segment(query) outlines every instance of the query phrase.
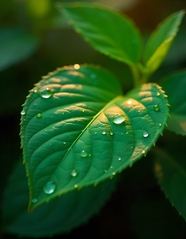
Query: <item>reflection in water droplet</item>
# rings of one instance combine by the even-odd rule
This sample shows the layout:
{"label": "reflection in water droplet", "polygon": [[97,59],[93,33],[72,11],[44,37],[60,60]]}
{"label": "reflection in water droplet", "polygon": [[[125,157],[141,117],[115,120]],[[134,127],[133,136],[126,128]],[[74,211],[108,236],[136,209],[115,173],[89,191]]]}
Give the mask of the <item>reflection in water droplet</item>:
{"label": "reflection in water droplet", "polygon": [[110,136],[113,136],[114,133],[112,132],[110,132]]}
{"label": "reflection in water droplet", "polygon": [[114,171],[112,174],[113,176],[117,174],[115,173]]}
{"label": "reflection in water droplet", "polygon": [[160,127],[163,125],[160,123],[157,125]]}
{"label": "reflection in water droplet", "polygon": [[76,184],[75,183],[74,188],[78,188],[78,184]]}
{"label": "reflection in water droplet", "polygon": [[105,135],[106,135],[106,131],[103,131],[102,134]]}
{"label": "reflection in water droplet", "polygon": [[159,96],[160,96],[160,92],[157,92],[156,95]]}
{"label": "reflection in water droplet", "polygon": [[125,117],[124,116],[119,114],[120,115],[115,115],[113,118],[113,122],[116,124],[120,124],[124,122],[125,121]]}
{"label": "reflection in water droplet", "polygon": [[144,132],[143,135],[144,138],[146,138],[150,135],[146,132]]}
{"label": "reflection in water droplet", "polygon": [[156,112],[160,110],[159,105],[154,105],[154,111],[156,111]]}
{"label": "reflection in water droplet", "polygon": [[40,90],[40,94],[42,98],[50,98],[52,96],[52,92],[50,88],[46,87],[47,88],[43,88]]}
{"label": "reflection in water droplet", "polygon": [[20,114],[22,115],[22,116],[26,114],[26,113],[23,109]]}
{"label": "reflection in water droplet", "polygon": [[74,69],[77,69],[75,70],[80,69],[80,65],[78,64],[74,64]]}
{"label": "reflection in water droplet", "polygon": [[36,116],[37,118],[41,118],[42,116],[41,112],[40,114],[39,112]]}
{"label": "reflection in water droplet", "polygon": [[36,203],[38,201],[37,198],[33,198],[32,201],[32,203]]}
{"label": "reflection in water droplet", "polygon": [[84,150],[82,150],[80,154],[81,157],[84,158],[88,156],[87,152]]}
{"label": "reflection in water droplet", "polygon": [[120,157],[119,156],[118,161],[121,161],[123,159]]}
{"label": "reflection in water droplet", "polygon": [[47,182],[44,188],[45,189],[43,189],[46,194],[51,194],[55,191],[56,187],[56,184],[52,181],[48,181],[50,182]]}
{"label": "reflection in water droplet", "polygon": [[78,173],[77,172],[75,169],[73,171],[72,169],[71,175],[72,177],[76,177]]}
{"label": "reflection in water droplet", "polygon": [[145,154],[146,153],[145,150],[142,150],[142,154]]}

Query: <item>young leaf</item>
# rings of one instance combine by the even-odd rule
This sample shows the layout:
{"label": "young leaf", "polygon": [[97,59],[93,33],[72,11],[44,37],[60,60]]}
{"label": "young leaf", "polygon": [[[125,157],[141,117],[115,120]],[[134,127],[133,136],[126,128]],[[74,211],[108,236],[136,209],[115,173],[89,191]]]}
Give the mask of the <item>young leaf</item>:
{"label": "young leaf", "polygon": [[2,218],[4,230],[8,231],[8,232],[17,234],[23,237],[47,237],[55,234],[67,232],[85,222],[102,207],[111,194],[115,186],[117,180],[117,176],[114,180],[106,180],[95,187],[91,186],[85,188],[79,191],[74,191],[55,199],[49,203],[42,205],[30,214],[27,210],[28,197],[29,197],[27,181],[25,173],[24,166],[19,162],[16,167],[9,180],[6,189],[5,189],[2,207]]}
{"label": "young leaf", "polygon": [[154,72],[160,65],[164,59],[167,54],[170,47],[177,33],[181,22],[185,12],[182,10],[171,15],[162,22],[155,30],[151,35],[147,43],[147,46],[145,51],[144,60],[146,67],[147,72],[150,74]]}
{"label": "young leaf", "polygon": [[182,137],[181,141],[178,141],[176,145],[175,146],[175,141],[171,148],[169,145],[169,153],[162,152],[157,151],[158,155],[155,161],[155,167],[154,167],[157,178],[160,185],[166,196],[169,199],[173,206],[175,206],[177,210],[184,218],[186,221],[186,186],[185,188],[186,182],[186,164],[185,157],[186,153],[185,146],[185,142]]}
{"label": "young leaf", "polygon": [[95,4],[79,4],[77,5],[71,4],[59,7],[60,12],[65,13],[65,15],[73,27],[92,47],[100,52],[109,56],[112,58],[130,65],[135,65],[139,60],[141,53],[141,47],[142,43],[140,35],[137,28],[131,20],[127,17],[122,15],[115,11],[105,7]]}
{"label": "young leaf", "polygon": [[18,29],[1,29],[0,34],[0,53],[1,51],[0,58],[0,71],[5,69],[9,67],[14,64],[26,59],[27,58],[35,51],[37,47],[39,42],[38,38],[29,34],[26,31]]}
{"label": "young leaf", "polygon": [[169,75],[164,78],[161,83],[163,88],[166,92],[168,94],[170,106],[170,117],[168,121],[168,128],[178,134],[185,135],[186,135],[186,69],[179,71]]}
{"label": "young leaf", "polygon": [[[26,165],[30,189],[30,208],[34,208],[38,205],[55,197],[73,190],[94,184],[113,176],[133,163],[145,154],[155,142],[159,135],[162,131],[167,119],[168,112],[167,99],[160,87],[155,84],[145,84],[140,87],[135,89],[124,96],[121,95],[121,90],[115,77],[110,73],[100,68],[91,66],[82,66],[76,65],[73,67],[64,67],[50,74],[37,84],[28,97],[26,101],[22,112],[21,127],[21,135],[24,158]],[[37,198],[37,203],[32,203],[33,198]]]}

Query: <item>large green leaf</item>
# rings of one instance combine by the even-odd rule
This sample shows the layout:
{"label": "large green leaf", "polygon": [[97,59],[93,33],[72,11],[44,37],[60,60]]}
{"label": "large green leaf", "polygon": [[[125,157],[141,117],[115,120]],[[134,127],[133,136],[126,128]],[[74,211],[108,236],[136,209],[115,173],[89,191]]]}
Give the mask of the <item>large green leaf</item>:
{"label": "large green leaf", "polygon": [[177,133],[177,134],[186,135],[186,69],[179,71],[171,74],[167,76],[161,81],[163,89],[165,90],[168,95],[169,99],[170,107],[170,117],[168,121],[168,129],[169,129]]}
{"label": "large green leaf", "polygon": [[184,15],[184,11],[182,10],[171,15],[162,22],[154,31],[151,35],[147,43],[147,46],[145,51],[144,60],[146,67],[147,72],[150,73],[154,72],[160,65],[164,59],[167,54],[170,47],[178,31],[179,27],[180,24]]}
{"label": "large green leaf", "polygon": [[[135,89],[124,96],[121,95],[121,90],[115,77],[109,72],[100,68],[91,66],[80,66],[76,64],[74,67],[64,67],[50,74],[37,84],[28,97],[25,104],[22,112],[21,127],[21,134],[23,151],[28,177],[30,189],[30,207],[33,208],[42,203],[67,192],[89,185],[95,184],[105,179],[113,176],[133,163],[145,154],[155,142],[159,135],[162,131],[167,119],[168,112],[167,99],[160,87],[155,84],[145,84],[140,87]],[[34,199],[38,199],[36,203],[32,203]]]}
{"label": "large green leaf", "polygon": [[26,31],[25,30],[17,29],[0,29],[0,70],[4,70],[12,65],[24,60],[30,56],[37,48],[39,41],[38,37],[32,36]]}
{"label": "large green leaf", "polygon": [[119,61],[124,62],[130,65],[136,64],[139,60],[141,53],[141,38],[137,28],[134,24],[129,18],[114,11],[108,8],[95,4],[68,4],[58,8],[64,14],[77,32],[81,34],[86,41],[91,44],[91,46],[100,52],[109,56]]}
{"label": "large green leaf", "polygon": [[38,237],[46,237],[56,234],[66,232],[81,224],[86,222],[92,215],[96,213],[109,197],[114,188],[117,178],[113,180],[106,180],[95,187],[91,186],[85,188],[79,191],[74,191],[59,198],[57,198],[50,202],[42,205],[30,214],[27,210],[27,207],[29,195],[27,181],[25,173],[24,166],[19,162],[9,180],[6,188],[4,194],[2,208],[2,213],[3,229],[9,232],[17,234],[21,236]]}
{"label": "large green leaf", "polygon": [[169,144],[169,149],[166,151],[159,151],[157,148],[157,151],[156,151],[158,155],[155,161],[155,167],[154,167],[157,178],[160,185],[166,196],[176,208],[177,210],[184,218],[186,221],[186,166],[186,162],[185,158],[186,152],[186,142],[183,137],[179,141],[176,136],[172,144]]}

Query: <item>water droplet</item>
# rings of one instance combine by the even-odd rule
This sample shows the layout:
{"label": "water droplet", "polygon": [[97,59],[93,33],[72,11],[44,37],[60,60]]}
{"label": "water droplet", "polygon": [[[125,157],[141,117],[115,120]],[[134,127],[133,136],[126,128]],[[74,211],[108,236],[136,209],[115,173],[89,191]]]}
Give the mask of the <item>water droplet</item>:
{"label": "water droplet", "polygon": [[32,201],[32,203],[37,203],[38,199],[37,201],[37,198],[33,198]]}
{"label": "water droplet", "polygon": [[113,118],[113,122],[116,124],[120,124],[124,122],[125,121],[125,117],[122,115],[115,115]]}
{"label": "water droplet", "polygon": [[74,184],[74,188],[78,188],[78,184]]}
{"label": "water droplet", "polygon": [[96,135],[97,135],[97,132],[93,133]]}
{"label": "water droplet", "polygon": [[160,92],[157,92],[156,95],[159,96],[160,96]]}
{"label": "water droplet", "polygon": [[105,174],[107,171],[108,170],[104,170]]}
{"label": "water droplet", "polygon": [[123,159],[120,157],[119,156],[118,161],[121,161]]}
{"label": "water droplet", "polygon": [[110,132],[110,136],[113,136],[114,133],[112,132]]}
{"label": "water droplet", "polygon": [[66,142],[63,142],[63,144],[66,144]]}
{"label": "water droplet", "polygon": [[34,102],[34,106],[37,106],[36,102],[35,104]]}
{"label": "water droplet", "polygon": [[126,135],[128,135],[128,131],[127,130]]}
{"label": "water droplet", "polygon": [[23,109],[20,114],[22,115],[22,116],[26,114],[26,113]]}
{"label": "water droplet", "polygon": [[80,154],[81,157],[84,158],[88,156],[87,152],[84,150],[82,150]]}
{"label": "water droplet", "polygon": [[144,138],[146,138],[150,135],[146,132],[144,132],[143,135]]}
{"label": "water droplet", "polygon": [[117,174],[115,173],[114,171],[112,174],[113,176]]}
{"label": "water droplet", "polygon": [[37,118],[41,118],[42,116],[41,112],[40,114],[39,112],[36,116]]}
{"label": "water droplet", "polygon": [[50,182],[47,182],[44,188],[45,189],[43,189],[46,194],[51,194],[55,191],[56,185],[53,181],[48,181]]}
{"label": "water droplet", "polygon": [[147,152],[144,150],[142,150],[142,154],[145,154]]}
{"label": "water droplet", "polygon": [[50,88],[46,87],[48,88],[43,88],[40,90],[40,94],[42,98],[50,98],[52,96],[52,92]]}
{"label": "water droplet", "polygon": [[75,169],[73,171],[72,169],[71,175],[72,177],[76,177],[78,173],[77,172]]}
{"label": "water droplet", "polygon": [[106,131],[103,131],[102,134],[105,135],[106,135]]}
{"label": "water droplet", "polygon": [[123,133],[120,134],[123,135]]}
{"label": "water droplet", "polygon": [[128,99],[127,104],[131,105],[133,103],[131,102],[133,101],[129,100]]}
{"label": "water droplet", "polygon": [[85,111],[83,108],[82,112],[84,113]]}
{"label": "water droplet", "polygon": [[159,105],[154,105],[154,111],[156,111],[156,112],[160,110]]}
{"label": "water droplet", "polygon": [[74,64],[74,69],[77,69],[75,70],[80,69],[80,65],[78,64]]}
{"label": "water droplet", "polygon": [[163,125],[160,123],[157,125],[160,127]]}
{"label": "water droplet", "polygon": [[112,164],[110,167],[111,168],[113,168]]}

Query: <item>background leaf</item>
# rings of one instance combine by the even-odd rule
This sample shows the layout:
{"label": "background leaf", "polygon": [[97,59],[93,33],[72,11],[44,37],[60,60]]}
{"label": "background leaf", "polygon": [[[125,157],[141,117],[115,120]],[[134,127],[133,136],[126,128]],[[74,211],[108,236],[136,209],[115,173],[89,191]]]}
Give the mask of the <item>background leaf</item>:
{"label": "background leaf", "polygon": [[100,52],[109,56],[119,61],[124,62],[130,65],[136,64],[139,60],[141,53],[141,38],[139,34],[138,30],[132,21],[128,17],[121,15],[117,12],[108,8],[99,5],[87,4],[80,4],[76,5],[63,5],[58,9],[63,13],[65,13],[65,15],[74,28],[92,47]]}
{"label": "background leaf", "polygon": [[0,70],[4,70],[12,65],[24,60],[30,56],[36,50],[39,43],[39,38],[35,36],[31,36],[27,31],[19,29],[0,29],[0,53],[1,51],[0,58]]}
{"label": "background leaf", "polygon": [[178,134],[185,135],[186,135],[186,69],[170,74],[164,78],[161,82],[161,84],[163,88],[166,92],[168,94],[170,106],[170,117],[168,121],[168,128]]}
{"label": "background leaf", "polygon": [[19,161],[8,182],[6,189],[5,189],[2,207],[2,217],[4,229],[9,232],[17,234],[21,236],[36,237],[48,237],[55,234],[67,232],[85,222],[102,207],[111,194],[115,186],[117,179],[104,181],[95,187],[93,186],[87,187],[79,191],[74,191],[59,198],[57,198],[50,203],[44,204],[31,213],[27,212],[27,207],[29,196],[27,181],[24,166]]}
{"label": "background leaf", "polygon": [[144,59],[145,65],[146,63],[147,72],[151,74],[152,73],[158,68],[164,59],[167,54],[170,47],[178,31],[179,27],[180,24],[184,15],[184,10],[174,13],[167,18],[161,23],[159,25],[153,32],[150,37],[147,43],[147,46],[145,52]]}
{"label": "background leaf", "polygon": [[[97,183],[114,175],[135,162],[136,160],[145,155],[157,139],[162,131],[167,119],[168,111],[167,100],[163,92],[159,86],[155,84],[145,84],[138,88],[128,93],[125,97],[121,96],[120,88],[114,76],[109,72],[98,67],[73,65],[75,66],[62,68],[50,74],[37,84],[28,97],[22,112],[21,129],[21,134],[23,150],[29,181],[31,196],[30,207],[33,208],[45,201],[78,188]],[[31,202],[37,197],[37,203]]]}
{"label": "background leaf", "polygon": [[[157,155],[154,166],[155,173],[161,188],[172,204],[172,205],[176,207],[177,211],[186,219],[186,186],[185,188],[186,182],[186,164],[185,157],[186,153],[185,146],[185,140],[181,137],[176,136],[169,133],[166,144],[164,142],[164,147],[165,151],[157,149],[156,150]],[[174,141],[171,140],[174,136]]]}

